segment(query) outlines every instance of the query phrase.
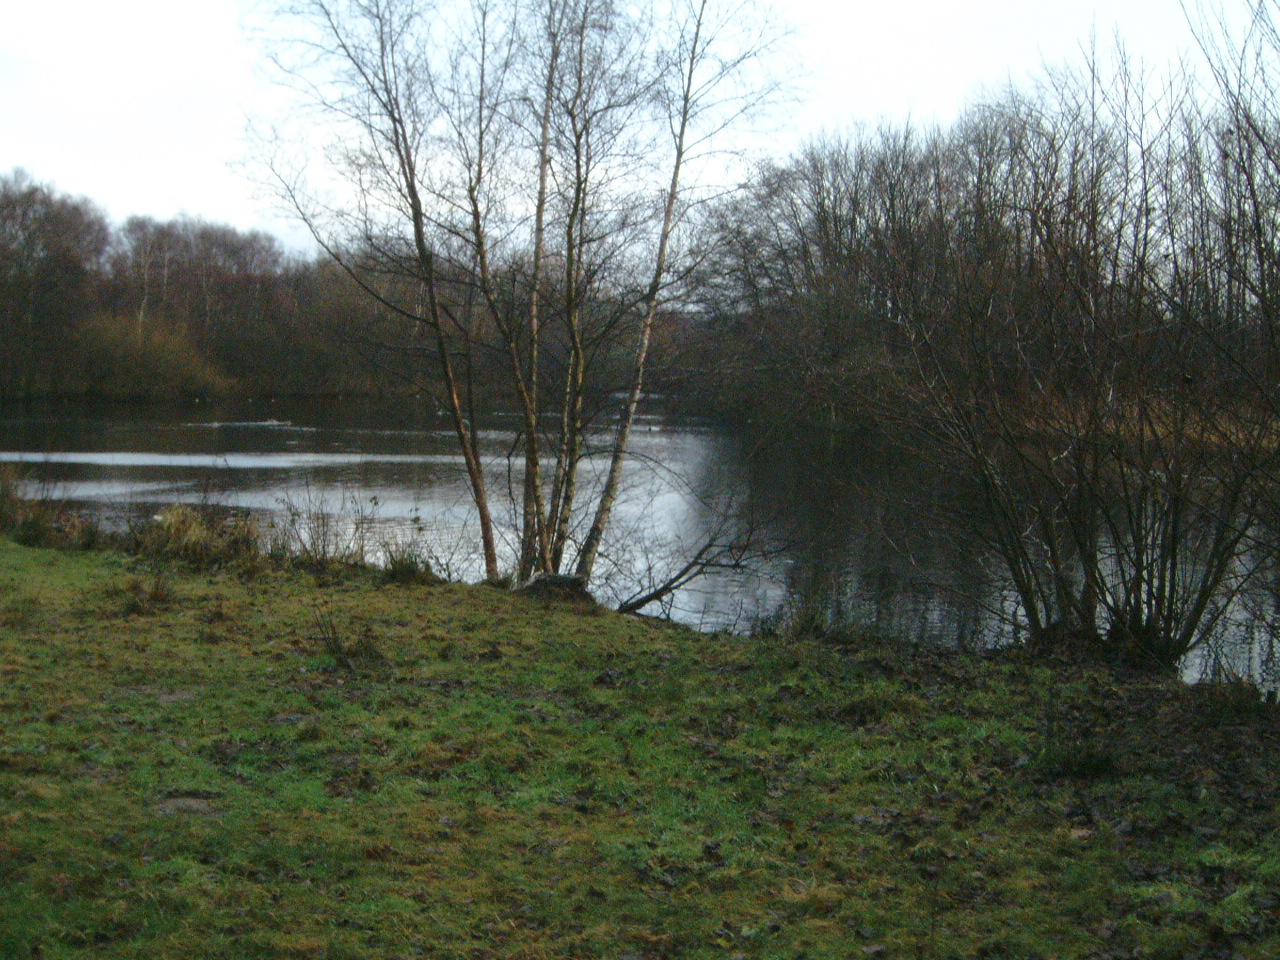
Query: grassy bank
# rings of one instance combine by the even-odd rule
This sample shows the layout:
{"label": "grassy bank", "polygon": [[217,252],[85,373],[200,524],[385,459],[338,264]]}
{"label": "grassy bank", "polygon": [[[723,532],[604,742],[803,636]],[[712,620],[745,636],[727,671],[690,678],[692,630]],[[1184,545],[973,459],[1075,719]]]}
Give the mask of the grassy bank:
{"label": "grassy bank", "polygon": [[1050,668],[1016,655],[980,658],[874,645],[707,637],[645,621],[480,587],[378,584],[368,572],[325,576],[263,569],[251,578],[157,568],[112,552],[60,552],[0,542],[0,958],[464,958],[1261,957],[1280,956],[1279,718],[1244,690],[1200,690],[1083,667]]}

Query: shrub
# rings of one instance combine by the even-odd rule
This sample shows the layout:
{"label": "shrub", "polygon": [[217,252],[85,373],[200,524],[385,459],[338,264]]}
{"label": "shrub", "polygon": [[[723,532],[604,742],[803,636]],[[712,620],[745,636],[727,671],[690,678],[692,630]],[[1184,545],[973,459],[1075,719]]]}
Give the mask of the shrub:
{"label": "shrub", "polygon": [[8,533],[12,531],[16,525],[22,503],[23,483],[18,471],[12,465],[2,465],[0,469],[0,531]]}
{"label": "shrub", "polygon": [[261,537],[256,523],[251,517],[231,512],[180,504],[165,508],[154,520],[143,527],[137,537],[136,551],[147,556],[179,560],[200,567],[241,566],[254,563],[262,557]]}
{"label": "shrub", "polygon": [[227,392],[230,382],[216,367],[202,356],[198,347],[182,329],[151,320],[141,322],[135,317],[106,316],[87,320],[79,334],[79,346],[85,358],[84,380],[99,394],[160,397]]}
{"label": "shrub", "polygon": [[16,542],[24,546],[87,549],[98,545],[103,536],[101,528],[92,518],[68,509],[63,505],[33,490],[28,482],[18,470],[11,466],[0,467],[0,533],[6,533]]}
{"label": "shrub", "polygon": [[376,520],[377,499],[364,501],[356,492],[343,489],[335,502],[327,492],[306,486],[299,501],[287,496],[279,501],[281,510],[271,529],[268,550],[273,557],[290,558],[316,571],[323,571],[335,565],[366,564],[369,554],[369,534]]}
{"label": "shrub", "polygon": [[413,583],[434,582],[438,579],[434,574],[427,554],[416,539],[412,537],[403,537],[382,542],[381,555],[380,577],[384,583]]}

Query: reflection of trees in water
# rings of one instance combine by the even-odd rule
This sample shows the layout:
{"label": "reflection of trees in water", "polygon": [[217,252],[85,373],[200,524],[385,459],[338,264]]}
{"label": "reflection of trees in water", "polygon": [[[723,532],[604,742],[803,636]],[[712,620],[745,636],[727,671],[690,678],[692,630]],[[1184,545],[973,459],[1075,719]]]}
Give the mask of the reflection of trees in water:
{"label": "reflection of trees in water", "polygon": [[706,629],[744,629],[755,617],[755,613],[769,592],[764,569],[779,549],[769,535],[768,520],[757,511],[736,439],[724,431],[687,423],[678,426],[656,423],[636,437],[614,524],[600,556],[595,589],[612,604],[629,611],[643,608]]}
{"label": "reflection of trees in water", "polygon": [[[786,597],[773,619],[820,629],[856,629],[909,640],[989,648],[1028,640],[1028,616],[998,559],[979,538],[985,522],[977,495],[939,465],[926,463],[900,448],[865,440],[840,457],[824,449],[813,455],[763,460],[751,470],[753,497],[772,506],[784,518],[780,527],[790,547],[785,579]],[[1280,570],[1245,582],[1273,553],[1274,530],[1259,528],[1253,535],[1253,554],[1238,559],[1240,577],[1229,576],[1204,613],[1216,623],[1203,648],[1183,663],[1183,673],[1194,680],[1204,673],[1255,677],[1272,687],[1280,685],[1280,653],[1273,642],[1280,623]],[[1134,547],[1100,542],[1101,566],[1118,586],[1124,567],[1106,556],[1125,557]],[[1168,575],[1195,578],[1204,559],[1189,548],[1178,560],[1185,567]],[[1186,542],[1195,544],[1196,531],[1187,531]]]}
{"label": "reflection of trees in water", "polygon": [[[1232,599],[1221,617],[1219,627],[1207,643],[1187,657],[1182,668],[1183,675],[1190,680],[1210,679],[1219,680],[1246,678],[1254,680],[1266,691],[1280,690],[1280,651],[1275,640],[1280,626],[1280,570],[1270,568],[1266,577],[1259,578],[1250,588]],[[1258,535],[1274,540],[1276,531],[1266,530]]]}
{"label": "reflection of trees in water", "polygon": [[790,546],[786,576],[786,599],[774,618],[826,629],[854,628],[884,635],[971,646],[987,644],[994,631],[987,605],[992,582],[978,544],[957,519],[966,515],[953,484],[944,484],[912,458],[876,440],[867,439],[843,453],[822,447],[815,453],[762,460],[752,472],[753,496],[780,517],[779,532]]}

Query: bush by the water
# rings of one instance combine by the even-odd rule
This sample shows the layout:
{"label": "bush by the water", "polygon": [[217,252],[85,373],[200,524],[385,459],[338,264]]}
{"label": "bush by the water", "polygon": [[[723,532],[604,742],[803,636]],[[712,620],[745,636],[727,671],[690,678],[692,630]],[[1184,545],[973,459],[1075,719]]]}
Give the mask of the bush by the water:
{"label": "bush by the water", "polygon": [[0,465],[0,533],[7,534],[16,542],[23,545],[87,549],[101,544],[104,538],[101,530],[95,522],[41,494],[20,471],[9,465]]}
{"label": "bush by the water", "polygon": [[183,561],[199,567],[256,564],[263,556],[263,540],[257,522],[248,514],[209,508],[202,509],[184,504],[177,504],[166,508],[134,533],[137,551],[146,555]]}

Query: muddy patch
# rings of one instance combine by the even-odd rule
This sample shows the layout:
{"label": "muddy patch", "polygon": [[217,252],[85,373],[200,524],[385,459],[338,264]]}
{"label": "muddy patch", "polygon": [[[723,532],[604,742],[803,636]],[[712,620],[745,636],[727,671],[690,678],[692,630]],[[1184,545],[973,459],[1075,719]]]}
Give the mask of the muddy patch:
{"label": "muddy patch", "polygon": [[147,698],[162,704],[170,704],[188,702],[194,700],[196,695],[194,691],[187,689],[162,689],[150,686],[143,685],[116,688],[116,695]]}
{"label": "muddy patch", "polygon": [[213,792],[195,791],[172,793],[152,805],[152,812],[158,816],[171,816],[185,814],[200,816],[218,816],[221,812],[212,801],[221,795]]}

